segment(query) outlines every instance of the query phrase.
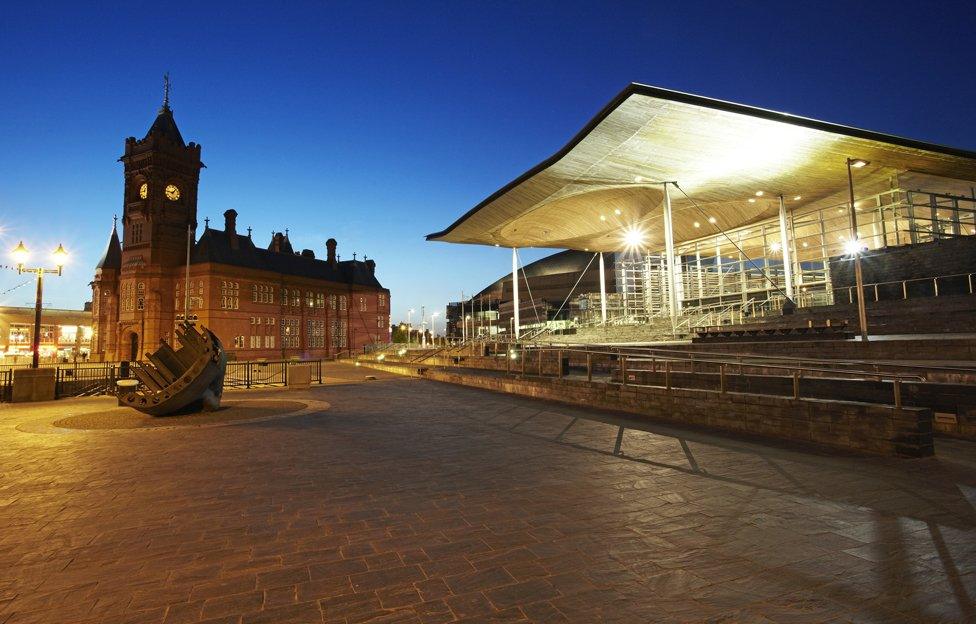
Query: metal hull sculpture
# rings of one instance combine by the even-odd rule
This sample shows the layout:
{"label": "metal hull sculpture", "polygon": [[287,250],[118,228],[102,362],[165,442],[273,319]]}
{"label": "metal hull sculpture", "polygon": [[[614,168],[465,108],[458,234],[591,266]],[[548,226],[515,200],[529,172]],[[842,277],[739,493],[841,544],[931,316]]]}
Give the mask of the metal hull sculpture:
{"label": "metal hull sculpture", "polygon": [[226,365],[226,355],[218,338],[210,330],[201,326],[200,331],[185,322],[176,329],[176,335],[181,346],[177,351],[165,342],[154,352],[145,354],[148,360],[132,370],[140,384],[138,388],[119,394],[120,405],[128,406],[150,415],[160,416],[180,411],[211,411],[219,408]]}

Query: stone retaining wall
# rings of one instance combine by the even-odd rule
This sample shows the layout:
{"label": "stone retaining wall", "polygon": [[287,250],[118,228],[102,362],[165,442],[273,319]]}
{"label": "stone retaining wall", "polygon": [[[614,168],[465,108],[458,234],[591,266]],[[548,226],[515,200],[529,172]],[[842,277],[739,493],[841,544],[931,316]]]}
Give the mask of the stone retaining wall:
{"label": "stone retaining wall", "polygon": [[913,457],[933,455],[932,411],[924,408],[896,409],[888,406],[814,399],[798,399],[693,389],[672,389],[629,386],[565,379],[520,377],[492,374],[480,374],[471,370],[439,368],[415,365],[363,362],[363,365],[390,372],[501,392],[585,406],[629,412],[672,423],[699,426],[867,453]]}

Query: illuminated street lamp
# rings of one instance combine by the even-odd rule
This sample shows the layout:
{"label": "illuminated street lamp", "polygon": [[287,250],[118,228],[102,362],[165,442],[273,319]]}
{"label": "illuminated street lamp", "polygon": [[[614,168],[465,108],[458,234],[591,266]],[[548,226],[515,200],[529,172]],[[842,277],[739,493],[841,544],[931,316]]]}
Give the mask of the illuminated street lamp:
{"label": "illuminated street lamp", "polygon": [[862,341],[868,341],[866,307],[864,296],[863,281],[861,259],[861,254],[863,247],[859,239],[858,233],[853,180],[853,168],[861,169],[870,163],[862,159],[847,158],[847,166],[850,203],[849,207],[850,215],[851,239],[848,244],[848,251],[853,257],[854,261],[859,320],[859,328]]}
{"label": "illuminated street lamp", "polygon": [[68,254],[61,243],[52,253],[52,259],[57,269],[46,269],[42,267],[30,268],[25,266],[30,254],[21,240],[17,247],[12,250],[11,254],[17,265],[18,274],[29,273],[36,273],[36,290],[34,327],[32,339],[32,368],[39,368],[39,357],[43,288],[43,275],[49,273],[61,276],[63,267],[68,258]]}

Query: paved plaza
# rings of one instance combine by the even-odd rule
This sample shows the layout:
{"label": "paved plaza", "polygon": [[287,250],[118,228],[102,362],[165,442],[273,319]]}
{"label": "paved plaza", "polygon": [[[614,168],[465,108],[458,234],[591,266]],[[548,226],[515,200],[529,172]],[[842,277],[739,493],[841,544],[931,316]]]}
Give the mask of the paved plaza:
{"label": "paved plaza", "polygon": [[327,386],[306,391],[277,390],[229,392],[224,399],[240,417],[230,422],[173,420],[173,426],[94,429],[91,412],[116,413],[113,399],[91,398],[28,406],[0,405],[0,624],[57,623],[512,622],[976,622],[976,444],[939,440],[937,459],[903,460],[845,456],[651,424],[610,414],[333,364]]}

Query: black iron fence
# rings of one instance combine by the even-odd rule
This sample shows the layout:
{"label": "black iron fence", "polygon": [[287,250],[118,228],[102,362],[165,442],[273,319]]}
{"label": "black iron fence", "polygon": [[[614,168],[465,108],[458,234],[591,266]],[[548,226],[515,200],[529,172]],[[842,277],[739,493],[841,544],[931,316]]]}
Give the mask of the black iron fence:
{"label": "black iron fence", "polygon": [[[114,363],[88,363],[56,366],[56,398],[83,396],[89,396],[114,392],[116,380],[132,377],[132,369],[139,366],[138,362],[118,362]],[[224,382],[224,388],[247,388],[281,386],[286,386],[288,382],[288,370],[290,366],[301,365],[311,366],[311,382],[322,384],[322,360],[296,361],[277,360],[275,361],[236,361],[228,362]],[[7,402],[11,401],[13,370],[16,366],[2,366],[0,370],[0,402]]]}
{"label": "black iron fence", "polygon": [[8,402],[11,400],[12,386],[12,369],[8,368],[0,370],[0,402]]}
{"label": "black iron fence", "polygon": [[115,364],[103,364],[97,366],[67,367],[56,367],[56,379],[55,394],[57,398],[73,396],[88,396],[105,393],[114,390],[115,381],[123,376]]}

